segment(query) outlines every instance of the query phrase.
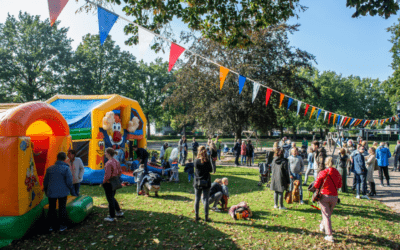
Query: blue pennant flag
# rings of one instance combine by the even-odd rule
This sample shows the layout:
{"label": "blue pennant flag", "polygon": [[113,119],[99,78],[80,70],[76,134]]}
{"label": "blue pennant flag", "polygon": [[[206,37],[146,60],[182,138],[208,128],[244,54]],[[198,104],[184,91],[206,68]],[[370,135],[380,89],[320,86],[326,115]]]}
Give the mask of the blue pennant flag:
{"label": "blue pennant flag", "polygon": [[354,118],[352,118],[349,123],[350,126],[353,124]]}
{"label": "blue pennant flag", "polygon": [[244,84],[246,80],[246,77],[245,77],[241,75],[239,75],[239,94],[241,94]]}
{"label": "blue pennant flag", "polygon": [[318,111],[316,120],[318,120],[320,114],[322,110],[320,108]]}
{"label": "blue pennant flag", "polygon": [[98,6],[98,20],[99,24],[100,42],[102,46],[107,37],[111,29],[118,18],[118,15],[116,15]]}
{"label": "blue pennant flag", "polygon": [[288,110],[293,101],[293,100],[294,99],[290,98],[289,97],[287,109]]}
{"label": "blue pennant flag", "polygon": [[338,115],[337,125],[339,125],[340,121],[340,117],[342,116]]}

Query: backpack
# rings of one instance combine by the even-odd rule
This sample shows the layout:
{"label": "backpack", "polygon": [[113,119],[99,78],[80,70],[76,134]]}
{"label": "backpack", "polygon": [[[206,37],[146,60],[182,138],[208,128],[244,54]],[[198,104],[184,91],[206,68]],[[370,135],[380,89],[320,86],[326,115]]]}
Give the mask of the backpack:
{"label": "backpack", "polygon": [[234,220],[243,219],[249,218],[252,217],[252,213],[249,206],[248,206],[246,202],[243,201],[238,204],[233,206],[229,209],[229,214]]}

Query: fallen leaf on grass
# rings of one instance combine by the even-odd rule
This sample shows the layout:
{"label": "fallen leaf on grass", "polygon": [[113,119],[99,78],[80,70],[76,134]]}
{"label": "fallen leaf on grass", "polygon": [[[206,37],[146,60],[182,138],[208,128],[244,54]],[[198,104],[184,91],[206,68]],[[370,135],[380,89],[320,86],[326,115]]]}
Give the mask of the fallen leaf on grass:
{"label": "fallen leaf on grass", "polygon": [[159,244],[161,242],[157,239],[153,239],[153,241],[157,244]]}

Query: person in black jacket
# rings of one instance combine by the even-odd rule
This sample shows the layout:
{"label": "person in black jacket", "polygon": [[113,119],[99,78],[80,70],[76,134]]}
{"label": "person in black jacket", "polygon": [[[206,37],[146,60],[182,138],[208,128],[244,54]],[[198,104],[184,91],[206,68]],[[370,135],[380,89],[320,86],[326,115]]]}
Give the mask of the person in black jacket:
{"label": "person in black jacket", "polygon": [[147,165],[149,155],[147,151],[146,150],[142,148],[138,148],[138,146],[134,144],[133,149],[136,153],[137,157],[137,159],[139,162],[139,164],[144,164],[144,174],[148,174]]}
{"label": "person in black jacket", "polygon": [[400,140],[398,140],[397,143],[396,147],[395,147],[393,155],[394,155],[394,167],[392,171],[398,171],[396,170],[400,171],[400,166],[398,169],[398,164],[400,160]]}
{"label": "person in black jacket", "polygon": [[241,153],[241,141],[242,140],[238,139],[236,144],[235,145],[233,149],[236,153],[235,161],[235,165],[238,166],[240,165],[238,161],[239,157]]}
{"label": "person in black jacket", "polygon": [[251,140],[249,140],[246,146],[247,163],[246,165],[249,166],[251,166],[253,154],[254,149],[252,143],[251,145]]}
{"label": "person in black jacket", "polygon": [[197,158],[194,163],[195,173],[194,183],[195,199],[195,220],[197,221],[200,219],[199,214],[199,203],[203,193],[204,205],[205,217],[205,221],[210,221],[209,217],[209,198],[211,183],[211,179],[210,172],[212,172],[212,167],[206,150],[204,146],[199,147],[199,152]]}
{"label": "person in black jacket", "polygon": [[282,148],[278,147],[275,152],[276,157],[274,159],[272,163],[272,175],[270,189],[275,192],[274,195],[274,208],[278,208],[278,201],[279,203],[279,209],[287,209],[283,205],[283,192],[288,189],[290,182],[288,161],[284,157],[284,152]]}
{"label": "person in black jacket", "polygon": [[216,172],[216,165],[217,155],[218,157],[217,149],[214,142],[211,142],[210,149],[210,161],[212,165],[213,173],[214,175]]}
{"label": "person in black jacket", "polygon": [[[221,185],[222,183],[221,179],[215,179],[215,180],[211,185],[209,199],[209,203],[214,203],[214,205],[210,209],[216,212],[220,212],[221,210],[217,208],[218,203],[221,201],[223,194],[223,190]],[[204,198],[203,201],[204,203]]]}

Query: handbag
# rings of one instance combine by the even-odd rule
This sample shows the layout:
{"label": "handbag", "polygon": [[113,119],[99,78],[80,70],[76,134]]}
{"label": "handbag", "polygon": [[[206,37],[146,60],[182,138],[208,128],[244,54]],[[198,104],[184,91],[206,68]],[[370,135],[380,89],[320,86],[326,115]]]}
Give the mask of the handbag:
{"label": "handbag", "polygon": [[122,188],[122,186],[120,180],[118,176],[115,176],[111,178],[110,177],[109,181],[111,185],[113,191],[117,190],[118,189]]}
{"label": "handbag", "polygon": [[207,180],[204,180],[196,178],[197,187],[200,188],[204,188],[208,186],[209,180],[208,181],[209,177]]}
{"label": "handbag", "polygon": [[324,181],[320,188],[316,189],[317,190],[313,193],[312,198],[312,202],[316,202],[320,201],[322,195],[321,193],[321,189],[324,185],[326,181],[328,176],[330,175],[328,173],[327,176],[326,176]]}

